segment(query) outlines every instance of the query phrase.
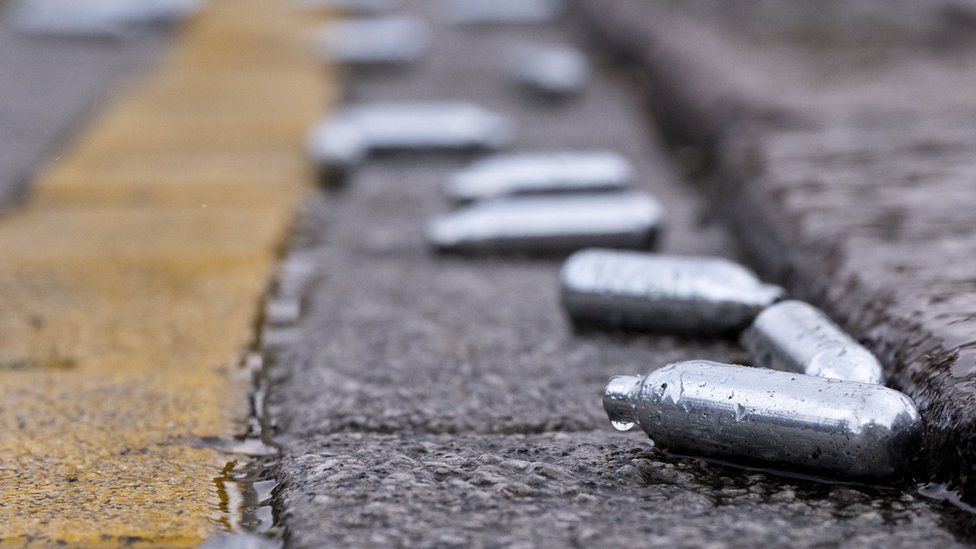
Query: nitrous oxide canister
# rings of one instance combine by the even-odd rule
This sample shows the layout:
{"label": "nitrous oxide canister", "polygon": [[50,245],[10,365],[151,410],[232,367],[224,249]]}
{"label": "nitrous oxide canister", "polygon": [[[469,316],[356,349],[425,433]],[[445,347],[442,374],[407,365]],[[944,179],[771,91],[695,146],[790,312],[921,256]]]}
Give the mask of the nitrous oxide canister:
{"label": "nitrous oxide canister", "polygon": [[687,361],[668,365],[645,376],[627,375],[613,377],[606,387],[603,400],[605,410],[615,428],[625,430],[637,425],[651,438],[657,448],[678,454],[708,456],[741,462],[836,474],[848,477],[890,477],[906,472],[917,455],[922,434],[922,422],[914,404],[907,396],[884,386],[705,361]]}

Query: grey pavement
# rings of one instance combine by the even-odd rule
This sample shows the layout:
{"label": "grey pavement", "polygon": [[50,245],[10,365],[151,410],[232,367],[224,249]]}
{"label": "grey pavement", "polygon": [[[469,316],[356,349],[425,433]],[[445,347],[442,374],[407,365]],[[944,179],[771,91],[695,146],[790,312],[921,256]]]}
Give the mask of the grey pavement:
{"label": "grey pavement", "polygon": [[23,195],[36,171],[70,142],[71,136],[106,105],[126,79],[138,77],[134,72],[147,67],[162,51],[168,34],[164,29],[147,28],[133,31],[121,40],[30,36],[19,33],[14,29],[4,4],[0,3],[0,133],[0,211]]}
{"label": "grey pavement", "polygon": [[793,0],[742,0],[733,11],[723,1],[699,0],[683,4],[585,0],[582,4],[608,47],[636,62],[645,75],[656,116],[675,138],[703,149],[714,165],[713,200],[735,227],[750,254],[765,271],[795,293],[822,306],[877,353],[887,368],[887,384],[911,395],[927,423],[928,477],[964,491],[969,499],[976,498],[976,360],[976,290],[972,274],[976,269],[976,194],[972,185],[976,167],[976,32],[976,4],[943,0],[878,4],[860,1],[823,3],[812,14],[809,3]]}
{"label": "grey pavement", "polygon": [[[953,508],[927,501],[910,490],[824,483],[657,454],[644,434],[612,432],[600,405],[600,392],[610,374],[649,371],[672,361],[695,358],[742,361],[742,351],[732,343],[620,334],[573,334],[558,303],[558,260],[518,257],[475,259],[433,255],[420,236],[426,219],[449,208],[438,186],[472,157],[398,155],[375,159],[355,172],[345,188],[316,196],[296,231],[293,251],[313,259],[317,275],[304,304],[304,314],[293,336],[267,348],[271,382],[268,406],[282,452],[274,504],[289,547],[626,545],[696,547],[707,546],[824,545],[908,547],[924,543],[951,546],[968,537]],[[581,148],[615,149],[627,155],[639,169],[641,187],[655,194],[669,210],[669,228],[662,247],[669,252],[733,255],[734,247],[703,204],[677,176],[638,106],[628,75],[601,59],[590,89],[581,98],[552,104],[533,101],[507,80],[501,62],[507,47],[522,40],[578,40],[572,23],[544,27],[462,30],[441,25],[432,9],[436,37],[430,57],[413,70],[348,74],[347,101],[415,99],[466,99],[515,116],[521,128],[517,151]]]}

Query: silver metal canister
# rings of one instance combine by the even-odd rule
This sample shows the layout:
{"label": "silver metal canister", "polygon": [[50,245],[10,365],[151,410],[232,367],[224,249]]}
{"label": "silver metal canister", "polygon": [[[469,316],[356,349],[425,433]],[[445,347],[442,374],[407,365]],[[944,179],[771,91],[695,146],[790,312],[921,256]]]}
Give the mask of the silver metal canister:
{"label": "silver metal canister", "polygon": [[442,0],[443,9],[451,23],[459,25],[537,24],[550,22],[560,16],[565,7],[564,0]]}
{"label": "silver metal canister", "polygon": [[604,406],[613,425],[622,431],[637,425],[653,440],[657,448],[678,454],[707,456],[747,463],[816,471],[852,477],[890,477],[908,471],[919,450],[923,424],[914,405],[906,395],[882,386],[704,361],[689,361],[668,365],[645,376],[627,375],[612,378],[604,391]]}
{"label": "silver metal canister", "polygon": [[771,306],[760,313],[749,328],[744,331],[740,340],[742,346],[751,354],[754,365],[766,368],[803,373],[808,375],[878,384],[884,381],[883,368],[875,356],[846,333],[821,311],[806,303],[794,300],[786,300]]}
{"label": "silver metal canister", "polygon": [[202,0],[143,0],[139,1],[111,0],[90,1],[68,0],[16,0],[9,3],[9,12],[5,17],[18,32],[35,35],[83,38],[104,38],[123,39],[135,27],[173,24],[191,15],[202,7]]}
{"label": "silver metal canister", "polygon": [[783,296],[781,287],[762,283],[753,272],[738,264],[723,258],[667,255],[618,250],[591,249],[575,253],[565,263],[561,272],[562,304],[575,324],[628,329],[658,333],[694,335],[723,335],[737,332],[747,326],[760,310]]}
{"label": "silver metal canister", "polygon": [[111,4],[107,4],[108,9],[92,9],[98,7],[79,2],[61,0],[56,2],[36,0],[18,0],[10,3],[5,17],[19,33],[41,36],[77,38],[123,39],[126,32],[126,23],[118,17],[115,9],[111,9]]}
{"label": "silver metal canister", "polygon": [[326,62],[353,65],[381,65],[406,64],[418,61],[426,53],[430,40],[430,32],[425,22],[418,17],[408,16],[389,16],[342,20],[324,25],[316,30],[313,40],[313,46],[319,58]]}
{"label": "silver metal canister", "polygon": [[320,178],[327,183],[337,183],[344,179],[350,170],[362,162],[370,151],[365,136],[355,127],[355,123],[339,119],[331,119],[316,126],[309,134],[307,138],[307,154],[314,165],[320,172]]}
{"label": "silver metal canister", "polygon": [[365,15],[375,15],[389,12],[400,6],[400,0],[292,0],[292,2],[298,10],[311,11],[317,11],[340,12],[344,14]]}
{"label": "silver metal canister", "polygon": [[560,98],[581,93],[586,87],[590,77],[589,63],[585,55],[575,48],[564,45],[547,45],[521,48],[513,65],[513,77],[516,82],[529,90],[551,98]]}
{"label": "silver metal canister", "polygon": [[467,102],[440,102],[371,103],[342,108],[317,124],[308,134],[306,143],[308,156],[318,167],[343,174],[365,159],[373,151],[414,151],[496,149],[506,146],[514,139],[515,127],[511,119]]}
{"label": "silver metal canister", "polygon": [[541,254],[564,253],[592,246],[647,248],[653,246],[664,219],[663,209],[653,197],[640,193],[600,193],[591,195],[581,194],[563,196],[503,199],[476,203],[440,217],[429,224],[426,235],[429,243],[437,250],[470,253],[518,252]]}
{"label": "silver metal canister", "polygon": [[554,151],[552,152],[526,153],[496,156],[478,161],[451,176],[444,187],[445,194],[454,201],[463,202],[521,195],[581,192],[618,191],[626,189],[635,177],[634,170],[630,163],[619,154],[601,151],[580,152]]}

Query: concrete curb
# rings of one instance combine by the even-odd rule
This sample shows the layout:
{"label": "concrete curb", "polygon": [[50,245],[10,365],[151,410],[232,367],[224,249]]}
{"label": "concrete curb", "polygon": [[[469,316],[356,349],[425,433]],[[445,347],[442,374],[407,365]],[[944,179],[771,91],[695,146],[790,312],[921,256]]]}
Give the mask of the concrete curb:
{"label": "concrete curb", "polygon": [[[927,221],[949,218],[969,206],[966,200],[936,205],[912,200],[912,192],[900,199],[901,217],[895,220],[894,207],[878,208],[878,221],[870,231],[852,221],[859,216],[870,216],[877,204],[898,202],[898,187],[877,189],[877,194],[835,201],[846,189],[868,187],[884,166],[895,180],[909,179],[919,166],[966,170],[966,162],[935,157],[924,146],[941,151],[950,139],[953,150],[974,151],[973,135],[953,133],[952,116],[969,117],[973,112],[951,95],[954,83],[917,36],[898,46],[914,55],[902,68],[891,64],[874,77],[881,87],[901,69],[927,75],[929,82],[881,88],[888,96],[870,97],[872,81],[854,87],[842,74],[836,87],[853,96],[839,100],[827,84],[803,94],[783,81],[808,76],[790,52],[763,51],[728,34],[728,29],[659,5],[581,1],[581,10],[600,40],[617,54],[640,65],[649,78],[649,103],[658,122],[678,140],[705,148],[721,180],[712,191],[716,203],[739,234],[745,251],[757,261],[759,268],[797,294],[821,306],[873,349],[887,366],[888,384],[911,395],[926,419],[927,470],[924,475],[962,489],[966,496],[976,495],[976,480],[968,477],[976,455],[976,416],[971,405],[975,398],[971,343],[976,321],[958,314],[960,303],[973,304],[974,292],[952,281],[972,263],[966,251],[976,244],[976,238],[954,228],[949,221],[940,234]],[[815,167],[808,165],[827,152],[867,155],[869,162],[838,164],[833,157]],[[935,82],[936,104],[912,107],[913,97]],[[800,136],[808,146],[781,155],[776,143]],[[836,148],[837,135],[846,132],[847,138],[869,136],[878,141]],[[921,183],[942,188],[949,184],[937,173]],[[806,183],[788,181],[805,168]],[[953,313],[939,305],[941,299],[954,301]],[[850,229],[825,228],[850,221]],[[935,126],[934,138],[921,127]],[[940,272],[931,265],[954,265]],[[899,262],[890,258],[918,253]],[[956,52],[970,46],[953,44]]]}

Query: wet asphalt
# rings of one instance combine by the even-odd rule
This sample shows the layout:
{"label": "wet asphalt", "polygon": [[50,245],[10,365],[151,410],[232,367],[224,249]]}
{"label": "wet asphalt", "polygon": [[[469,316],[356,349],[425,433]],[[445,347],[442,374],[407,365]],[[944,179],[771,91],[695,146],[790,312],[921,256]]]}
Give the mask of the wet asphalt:
{"label": "wet asphalt", "polygon": [[[265,342],[270,382],[267,412],[283,454],[276,468],[275,513],[288,547],[649,545],[654,546],[878,546],[955,545],[970,540],[961,511],[923,498],[911,487],[882,487],[827,483],[656,454],[642,432],[614,433],[601,410],[600,393],[609,375],[644,372],[684,359],[741,360],[743,352],[732,343],[625,334],[573,333],[559,306],[556,258],[465,258],[432,254],[420,234],[426,221],[450,208],[438,189],[448,175],[475,157],[398,155],[374,159],[354,172],[342,189],[320,191],[301,216],[288,257],[310,261],[315,271],[297,327]],[[679,175],[641,110],[628,74],[590,51],[598,68],[584,95],[557,103],[539,101],[507,79],[505,52],[521,42],[569,41],[584,45],[574,20],[542,27],[458,29],[443,24],[430,2],[412,4],[434,25],[434,46],[422,64],[405,70],[345,73],[345,101],[464,99],[516,117],[520,134],[512,151],[594,148],[621,151],[638,167],[639,186],[665,203],[669,219],[663,251],[734,256],[734,237],[709,222],[709,211]]]}

